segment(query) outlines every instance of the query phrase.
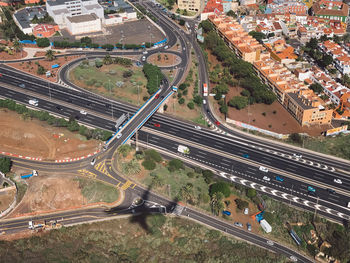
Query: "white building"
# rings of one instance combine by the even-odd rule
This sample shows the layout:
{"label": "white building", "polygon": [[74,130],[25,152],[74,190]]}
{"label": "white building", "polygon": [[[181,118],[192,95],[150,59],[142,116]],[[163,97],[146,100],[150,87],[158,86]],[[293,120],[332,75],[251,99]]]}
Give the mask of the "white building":
{"label": "white building", "polygon": [[104,17],[104,12],[103,7],[99,4],[97,0],[47,0],[46,5],[46,9],[48,13],[54,20],[58,24],[60,28],[67,28],[73,34],[77,34],[93,32],[101,30],[101,21]]}
{"label": "white building", "polygon": [[67,29],[74,35],[87,33],[101,31],[102,29],[101,24],[101,20],[94,14],[87,14],[85,15],[81,15],[69,17],[66,18],[66,21]]}

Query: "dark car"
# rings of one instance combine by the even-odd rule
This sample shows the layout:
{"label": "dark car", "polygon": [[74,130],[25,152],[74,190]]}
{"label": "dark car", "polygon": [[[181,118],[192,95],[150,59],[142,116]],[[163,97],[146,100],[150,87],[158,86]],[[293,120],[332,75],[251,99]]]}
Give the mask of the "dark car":
{"label": "dark car", "polygon": [[337,192],[335,190],[328,188],[327,189],[328,193],[334,194]]}
{"label": "dark car", "polygon": [[111,105],[109,104],[105,104],[105,107],[108,109],[112,108],[111,107]]}
{"label": "dark car", "polygon": [[56,106],[56,109],[59,110],[63,110],[63,108],[59,106]]}

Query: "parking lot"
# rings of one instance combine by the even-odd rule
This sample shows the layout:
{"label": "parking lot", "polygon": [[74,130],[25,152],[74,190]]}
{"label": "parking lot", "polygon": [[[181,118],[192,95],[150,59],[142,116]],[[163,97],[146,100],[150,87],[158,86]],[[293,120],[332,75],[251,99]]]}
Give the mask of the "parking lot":
{"label": "parking lot", "polygon": [[143,20],[132,21],[117,25],[106,27],[100,32],[95,32],[95,33],[73,36],[66,30],[62,30],[62,36],[51,37],[51,40],[56,41],[62,41],[64,40],[74,42],[85,36],[92,38],[94,43],[103,44],[109,43],[110,44],[122,43],[133,44],[140,44],[144,42],[150,42],[155,43],[160,41],[164,39],[165,37],[159,29],[146,19],[141,19]]}

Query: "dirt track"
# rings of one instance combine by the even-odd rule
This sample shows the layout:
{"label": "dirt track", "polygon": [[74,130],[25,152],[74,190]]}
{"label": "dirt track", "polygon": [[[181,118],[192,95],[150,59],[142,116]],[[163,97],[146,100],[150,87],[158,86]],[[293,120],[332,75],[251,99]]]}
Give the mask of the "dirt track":
{"label": "dirt track", "polygon": [[99,142],[95,140],[84,141],[79,135],[68,131],[66,128],[53,127],[44,122],[37,120],[23,120],[21,115],[11,111],[3,109],[0,109],[0,150],[3,151],[30,157],[39,157],[48,160],[71,158],[83,156],[93,152],[97,149]]}

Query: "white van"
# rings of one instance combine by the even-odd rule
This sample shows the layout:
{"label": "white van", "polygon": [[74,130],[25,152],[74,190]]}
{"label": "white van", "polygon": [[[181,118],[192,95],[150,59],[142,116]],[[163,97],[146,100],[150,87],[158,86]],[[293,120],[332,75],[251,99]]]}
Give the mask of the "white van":
{"label": "white van", "polygon": [[38,100],[34,99],[32,99],[28,101],[29,104],[34,106],[38,106]]}

